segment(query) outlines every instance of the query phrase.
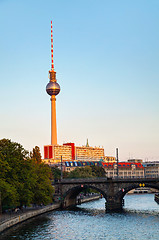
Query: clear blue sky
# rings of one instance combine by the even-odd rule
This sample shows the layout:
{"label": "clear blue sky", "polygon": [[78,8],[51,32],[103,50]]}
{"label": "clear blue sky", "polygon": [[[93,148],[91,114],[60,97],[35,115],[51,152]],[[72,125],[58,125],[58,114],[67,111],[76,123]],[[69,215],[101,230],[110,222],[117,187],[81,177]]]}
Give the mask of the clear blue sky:
{"label": "clear blue sky", "polygon": [[0,112],[0,139],[7,138],[22,144],[27,150],[31,150],[35,145],[39,145],[43,154],[43,145],[50,144],[50,99],[45,90],[48,80],[48,72],[51,66],[50,47],[50,21],[53,20],[54,47],[54,60],[58,83],[61,87],[61,91],[57,98],[58,143],[69,142],[74,142],[78,145],[84,145],[88,137],[90,146],[104,146],[106,155],[115,155],[115,148],[118,147],[120,160],[126,160],[130,157],[148,159],[159,160],[159,29],[159,0],[135,0],[131,1],[125,0],[82,0],[78,1],[70,0],[50,0],[46,1],[38,0],[0,0]]}

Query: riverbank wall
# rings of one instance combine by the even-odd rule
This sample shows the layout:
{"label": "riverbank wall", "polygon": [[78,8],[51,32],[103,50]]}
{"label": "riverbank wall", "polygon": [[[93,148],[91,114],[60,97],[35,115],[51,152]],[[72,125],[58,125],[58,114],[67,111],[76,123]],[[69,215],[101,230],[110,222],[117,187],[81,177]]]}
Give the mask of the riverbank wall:
{"label": "riverbank wall", "polygon": [[[47,206],[44,207],[40,209],[29,211],[25,213],[18,214],[15,216],[7,220],[7,219],[3,222],[0,225],[0,233],[9,228],[20,223],[29,219],[45,213],[58,209],[61,207],[61,203],[54,203],[54,204]],[[100,196],[99,195],[97,196],[91,196],[81,199],[80,198],[77,202],[77,204],[80,204],[92,201],[99,200]]]}
{"label": "riverbank wall", "polygon": [[5,221],[0,224],[0,233],[9,228],[13,226],[29,219],[37,216],[54,210],[60,208],[61,203],[57,203],[55,204],[51,204],[53,205],[46,206],[40,209],[29,211],[25,213],[22,213],[12,218]]}
{"label": "riverbank wall", "polygon": [[158,193],[156,194],[155,195],[154,199],[159,205],[159,193]]}
{"label": "riverbank wall", "polygon": [[77,205],[81,205],[80,204],[92,201],[99,200],[100,198],[100,197],[98,194],[97,196],[93,196],[89,197],[91,196],[81,199],[78,199],[77,201]]}

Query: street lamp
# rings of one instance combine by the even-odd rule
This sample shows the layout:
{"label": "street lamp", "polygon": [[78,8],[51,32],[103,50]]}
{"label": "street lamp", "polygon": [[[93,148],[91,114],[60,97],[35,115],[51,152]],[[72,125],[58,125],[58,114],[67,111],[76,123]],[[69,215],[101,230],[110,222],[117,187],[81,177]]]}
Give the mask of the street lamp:
{"label": "street lamp", "polygon": [[117,167],[117,179],[119,175],[118,166],[118,148],[116,148],[116,155]]}
{"label": "street lamp", "polygon": [[63,178],[63,172],[62,159],[62,155],[61,158],[61,182]]}

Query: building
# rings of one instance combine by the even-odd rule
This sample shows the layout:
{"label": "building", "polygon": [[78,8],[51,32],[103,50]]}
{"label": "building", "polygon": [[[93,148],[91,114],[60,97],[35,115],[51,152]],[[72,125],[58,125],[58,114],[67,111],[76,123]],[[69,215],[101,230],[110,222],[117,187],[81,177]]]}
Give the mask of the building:
{"label": "building", "polygon": [[141,159],[129,159],[128,162],[143,163],[143,160]]}
{"label": "building", "polygon": [[62,157],[62,161],[70,161],[74,160],[72,158],[72,149],[70,145],[46,145],[48,146],[44,146],[44,160],[42,160],[46,163],[53,164],[53,163],[57,163],[61,161],[61,155]]}
{"label": "building", "polygon": [[145,177],[150,178],[154,178],[159,177],[159,161],[154,161],[152,162],[144,162],[143,164],[145,171]]}
{"label": "building", "polygon": [[[61,157],[62,155],[62,160],[63,162],[68,161],[102,161],[100,160],[104,161],[105,158],[104,153],[104,148],[96,147],[89,147],[84,146],[80,147],[74,145],[76,144],[72,143],[66,143],[62,145],[48,145],[44,146],[44,162],[49,164],[61,162]],[[112,156],[111,159],[113,158]]]}
{"label": "building", "polygon": [[69,172],[73,170],[78,167],[82,168],[80,167],[93,166],[98,166],[102,167],[102,163],[99,161],[86,161],[88,162],[84,161],[85,162],[81,161],[72,161],[68,162],[65,162],[63,165],[63,170]]}
{"label": "building", "polygon": [[[119,178],[129,178],[144,177],[144,168],[141,163],[133,163],[123,162],[119,162],[118,165],[118,174]],[[106,174],[106,176],[110,178],[114,178],[117,177],[117,163],[106,163],[102,162],[102,164],[105,170]]]}
{"label": "building", "polygon": [[116,162],[116,158],[111,156],[105,156],[104,158],[104,162],[109,163],[115,163]]}
{"label": "building", "polygon": [[84,146],[80,147],[75,147],[75,158],[76,160],[87,161],[85,160],[92,161],[98,161],[102,159],[103,161],[104,157],[104,148],[94,147],[89,147]]}

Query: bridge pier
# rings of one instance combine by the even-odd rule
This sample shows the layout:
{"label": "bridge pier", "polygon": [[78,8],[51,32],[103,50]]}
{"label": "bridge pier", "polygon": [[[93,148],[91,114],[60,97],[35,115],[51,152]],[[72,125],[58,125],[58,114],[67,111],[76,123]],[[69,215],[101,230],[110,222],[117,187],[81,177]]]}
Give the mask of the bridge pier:
{"label": "bridge pier", "polygon": [[76,206],[76,198],[72,199],[66,199],[62,202],[61,207],[64,209]]}
{"label": "bridge pier", "polygon": [[116,199],[113,197],[108,197],[106,202],[105,204],[106,212],[114,212],[121,211],[123,209],[124,201],[121,199]]}

